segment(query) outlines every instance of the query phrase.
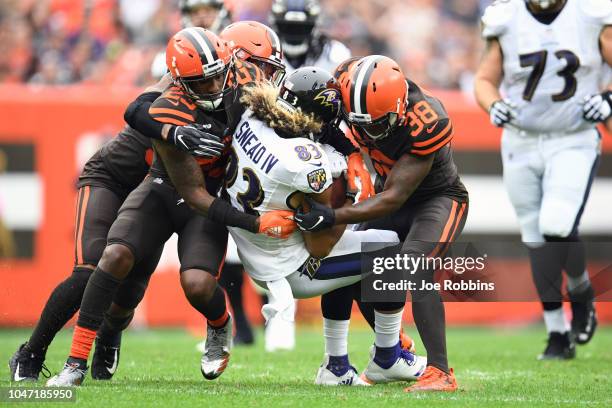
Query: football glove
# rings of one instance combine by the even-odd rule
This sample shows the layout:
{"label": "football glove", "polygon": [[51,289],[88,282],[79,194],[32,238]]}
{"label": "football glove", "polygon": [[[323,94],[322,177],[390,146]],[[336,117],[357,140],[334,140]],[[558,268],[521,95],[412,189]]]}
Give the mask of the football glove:
{"label": "football glove", "polygon": [[593,122],[600,122],[605,121],[612,116],[612,91],[609,90],[599,94],[592,95],[585,97],[583,107],[583,118],[588,121]]}
{"label": "football glove", "polygon": [[365,200],[375,195],[375,191],[371,179],[370,175],[363,161],[362,155],[358,152],[355,152],[348,156],[346,177],[347,179],[347,196],[354,199],[352,200],[356,203]]}
{"label": "football glove", "polygon": [[221,137],[205,131],[202,125],[198,124],[190,124],[183,126],[174,126],[170,131],[167,140],[172,143],[180,150],[187,152],[192,155],[201,158],[214,158],[220,156],[225,146],[222,141]]}
{"label": "football glove", "polygon": [[284,210],[276,210],[278,211],[273,211],[262,214],[259,218],[259,233],[275,238],[286,239],[296,230],[296,223],[293,221],[294,215],[292,211]]}
{"label": "football glove", "polygon": [[294,216],[294,219],[301,230],[311,232],[319,231],[324,229],[331,228],[335,223],[335,213],[333,209],[323,204],[317,202],[309,197],[305,197],[305,199],[310,208],[308,212],[305,212],[304,206],[300,206]]}
{"label": "football glove", "polygon": [[490,120],[493,125],[497,127],[503,127],[513,119],[516,118],[517,114],[516,112],[517,106],[512,102],[508,99],[501,99],[494,102],[491,106],[489,110]]}

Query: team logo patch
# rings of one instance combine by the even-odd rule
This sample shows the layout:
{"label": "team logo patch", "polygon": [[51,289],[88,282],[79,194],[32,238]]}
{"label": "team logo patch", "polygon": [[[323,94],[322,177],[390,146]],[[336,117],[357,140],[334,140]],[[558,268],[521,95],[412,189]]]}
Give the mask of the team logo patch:
{"label": "team logo patch", "polygon": [[324,106],[333,106],[337,104],[340,98],[339,92],[335,89],[326,89],[320,93],[313,99],[319,103]]}
{"label": "team logo patch", "polygon": [[308,183],[312,190],[318,192],[322,190],[325,185],[327,180],[327,176],[324,168],[320,168],[307,174],[307,179]]}

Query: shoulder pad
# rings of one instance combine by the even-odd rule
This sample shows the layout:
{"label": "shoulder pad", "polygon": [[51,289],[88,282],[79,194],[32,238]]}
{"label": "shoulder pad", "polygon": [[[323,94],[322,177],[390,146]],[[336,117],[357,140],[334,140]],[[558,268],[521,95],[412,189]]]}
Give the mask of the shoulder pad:
{"label": "shoulder pad", "polygon": [[351,51],[342,43],[336,40],[330,40],[329,45],[330,49],[329,50],[329,58],[331,62],[335,65],[337,65],[351,57]]}
{"label": "shoulder pad", "polygon": [[588,23],[601,26],[612,25],[612,2],[609,0],[579,0],[579,8],[583,16]]}
{"label": "shoulder pad", "polygon": [[197,112],[196,113],[197,106],[178,86],[172,85],[164,91],[160,97],[154,102],[149,109],[149,113],[153,119],[163,123],[178,125],[180,126],[196,122]]}
{"label": "shoulder pad", "polygon": [[517,4],[518,2],[523,3],[523,0],[497,0],[487,7],[481,19],[482,25],[482,34],[483,38],[487,39],[499,37],[507,31],[507,26],[514,17],[518,9]]}

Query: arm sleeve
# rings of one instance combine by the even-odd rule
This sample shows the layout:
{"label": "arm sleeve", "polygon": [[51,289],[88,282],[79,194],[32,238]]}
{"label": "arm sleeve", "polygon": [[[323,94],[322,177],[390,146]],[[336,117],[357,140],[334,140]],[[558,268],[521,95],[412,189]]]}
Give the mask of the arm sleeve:
{"label": "arm sleeve", "polygon": [[147,137],[162,140],[162,133],[163,123],[157,122],[149,115],[148,111],[151,104],[162,94],[159,92],[149,92],[140,95],[131,103],[128,106],[124,114],[124,119],[127,124],[134,129]]}

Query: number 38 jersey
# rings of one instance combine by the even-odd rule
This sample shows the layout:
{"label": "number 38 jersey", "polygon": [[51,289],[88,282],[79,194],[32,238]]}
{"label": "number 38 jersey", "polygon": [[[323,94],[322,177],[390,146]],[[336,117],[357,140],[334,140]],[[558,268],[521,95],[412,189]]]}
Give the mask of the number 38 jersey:
{"label": "number 38 jersey", "polygon": [[504,77],[501,91],[519,107],[518,116],[513,123],[521,129],[534,132],[573,132],[587,129],[593,126],[582,119],[581,103],[585,96],[600,92],[600,83],[604,70],[604,63],[599,48],[599,36],[604,26],[612,23],[612,3],[608,0],[569,0],[554,20],[549,25],[538,21],[528,10],[524,0],[498,0],[486,9],[482,19],[484,38],[498,38],[502,48]]}
{"label": "number 38 jersey", "polygon": [[[311,193],[320,193],[329,187],[332,182],[331,166],[328,157],[319,145],[306,138],[282,138],[262,122],[254,117],[251,111],[247,110],[236,128],[232,142],[232,147],[226,172],[226,184],[225,191],[232,205],[236,208],[249,213],[290,209],[289,200],[296,192]],[[230,232],[236,243],[240,258],[246,270],[253,278],[264,281],[280,279],[296,271],[309,257],[300,232],[296,231],[286,240],[271,238],[261,234],[254,234],[242,229],[229,227]]]}

